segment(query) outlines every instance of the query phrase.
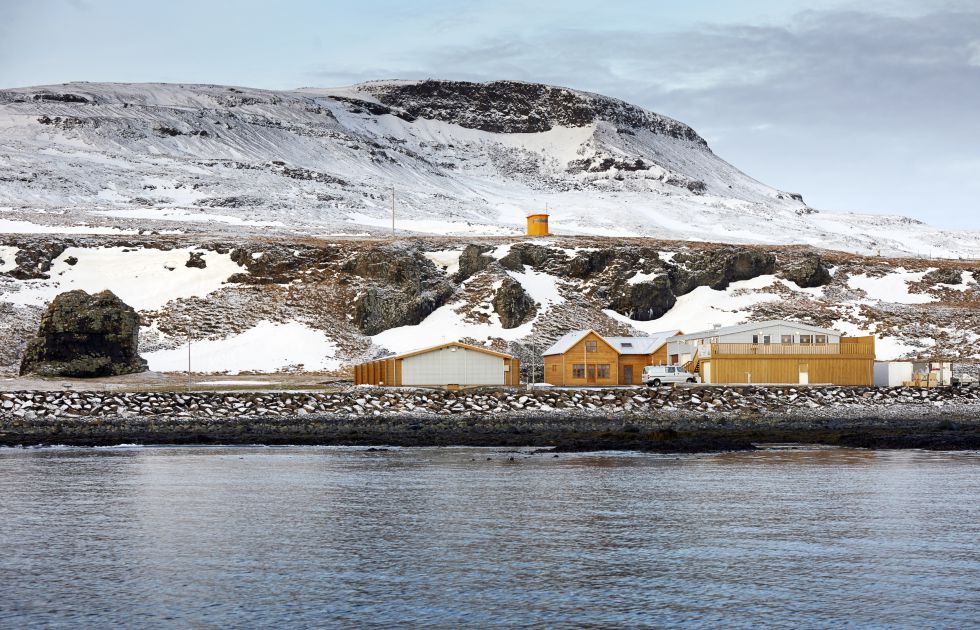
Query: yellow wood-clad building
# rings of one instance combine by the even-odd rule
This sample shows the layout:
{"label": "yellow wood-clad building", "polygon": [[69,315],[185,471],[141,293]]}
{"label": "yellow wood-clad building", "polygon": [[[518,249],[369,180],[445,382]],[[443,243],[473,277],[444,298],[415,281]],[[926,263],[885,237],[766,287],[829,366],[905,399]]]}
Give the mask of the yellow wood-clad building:
{"label": "yellow wood-clad building", "polygon": [[686,370],[699,374],[703,383],[714,384],[804,384],[872,385],[874,381],[875,336],[847,337],[837,331],[785,320],[768,320],[708,330],[674,337],[668,341],[668,363],[686,366]]}
{"label": "yellow wood-clad building", "polygon": [[554,385],[569,386],[635,385],[641,383],[643,366],[651,365],[667,365],[667,339],[675,335],[679,335],[681,331],[667,331],[644,337],[605,337],[592,330],[572,331],[560,338],[544,352],[544,382]]}

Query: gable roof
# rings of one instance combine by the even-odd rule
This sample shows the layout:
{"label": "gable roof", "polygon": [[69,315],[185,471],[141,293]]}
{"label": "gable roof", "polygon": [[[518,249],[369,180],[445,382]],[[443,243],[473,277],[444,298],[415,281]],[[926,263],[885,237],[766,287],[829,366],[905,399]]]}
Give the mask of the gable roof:
{"label": "gable roof", "polygon": [[731,326],[723,327],[681,335],[670,341],[677,341],[681,342],[690,340],[752,331],[773,326],[785,326],[809,331],[820,334],[843,336],[839,331],[787,320],[764,320]]}
{"label": "gable roof", "polygon": [[[562,354],[567,352],[590,333],[594,334],[605,342],[619,354],[632,355],[640,355],[651,354],[665,343],[667,339],[681,332],[676,330],[651,333],[649,336],[637,337],[605,337],[589,329],[569,332],[558,339],[553,345],[543,352],[543,356]],[[630,347],[623,346],[630,343]]]}
{"label": "gable roof", "polygon": [[443,349],[449,347],[457,347],[507,359],[514,359],[512,355],[498,352],[481,347],[467,344],[460,342],[448,342],[442,344],[400,354],[384,357],[382,359],[402,359]]}

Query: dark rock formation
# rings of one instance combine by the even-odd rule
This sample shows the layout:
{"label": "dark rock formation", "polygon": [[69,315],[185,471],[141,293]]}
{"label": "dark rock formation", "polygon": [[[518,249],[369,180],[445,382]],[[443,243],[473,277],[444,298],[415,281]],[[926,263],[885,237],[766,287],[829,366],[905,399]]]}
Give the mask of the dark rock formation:
{"label": "dark rock formation", "polygon": [[516,328],[525,322],[533,313],[535,309],[535,303],[524,289],[520,283],[512,278],[506,277],[501,286],[496,292],[492,302],[494,310],[498,315],[504,329]]}
{"label": "dark rock formation", "polygon": [[775,256],[770,253],[738,248],[726,248],[718,250],[691,254],[681,253],[671,261],[677,265],[669,271],[672,289],[675,295],[684,295],[699,286],[708,286],[716,290],[726,289],[731,282],[751,279],[762,275],[775,273]]}
{"label": "dark rock formation", "polygon": [[514,271],[523,271],[523,267],[526,265],[533,267],[540,267],[556,256],[557,252],[549,248],[531,243],[522,243],[512,246],[508,254],[503,257],[499,260],[499,264],[506,269]]}
{"label": "dark rock formation", "polygon": [[830,283],[832,279],[831,274],[818,255],[810,254],[799,257],[795,257],[781,262],[778,276],[794,282],[802,288],[810,288],[824,286]]}
{"label": "dark rock formation", "polygon": [[110,291],[91,295],[81,290],[59,294],[51,303],[42,317],[37,337],[29,342],[20,366],[20,373],[46,376],[78,377],[83,378],[115,375],[147,371],[147,363],[138,354],[139,315]]}
{"label": "dark rock formation", "polygon": [[462,282],[477,273],[486,269],[494,260],[494,258],[484,255],[491,247],[469,244],[464,247],[459,259],[459,268],[455,276],[456,282]]}
{"label": "dark rock formation", "polygon": [[196,268],[203,269],[207,266],[206,262],[203,257],[203,253],[199,252],[192,252],[189,254],[189,258],[184,265],[189,268]]}
{"label": "dark rock formation", "polygon": [[427,290],[416,294],[396,289],[379,286],[370,286],[354,300],[354,309],[353,322],[365,335],[374,335],[392,328],[420,323],[426,317],[446,302],[453,292],[452,287],[442,286],[437,290]]}
{"label": "dark rock formation", "polygon": [[444,121],[464,127],[499,133],[530,133],[547,131],[557,126],[581,127],[602,120],[612,123],[619,129],[630,131],[641,129],[707,146],[706,142],[690,127],[677,121],[616,99],[539,84],[510,81],[496,81],[484,83],[428,80],[407,84],[401,83],[375,84],[364,87],[379,101],[392,109],[392,113],[407,119],[422,118]]}
{"label": "dark rock formation", "polygon": [[432,312],[447,302],[455,291],[455,287],[423,253],[417,244],[398,242],[360,252],[342,266],[343,271],[354,274],[371,282],[354,301],[354,323],[364,334],[373,335],[394,327],[417,324]]}
{"label": "dark rock formation", "polygon": [[676,302],[676,298],[671,289],[670,280],[664,275],[647,282],[642,282],[634,284],[621,283],[615,287],[613,293],[615,297],[608,307],[632,319],[640,321],[647,321],[659,318],[669,311]]}
{"label": "dark rock formation", "polygon": [[923,277],[923,281],[933,284],[941,284],[958,285],[962,283],[962,271],[957,269],[943,268],[939,268],[926,273]]}
{"label": "dark rock formation", "polygon": [[49,278],[47,273],[50,269],[53,260],[63,253],[66,248],[66,244],[55,242],[38,242],[21,246],[15,257],[17,267],[8,273],[19,280],[38,279],[45,279]]}
{"label": "dark rock formation", "polygon": [[615,252],[608,249],[599,249],[601,250],[586,251],[578,253],[570,262],[568,269],[568,274],[573,277],[580,278],[586,278],[594,274],[602,272],[614,257]]}

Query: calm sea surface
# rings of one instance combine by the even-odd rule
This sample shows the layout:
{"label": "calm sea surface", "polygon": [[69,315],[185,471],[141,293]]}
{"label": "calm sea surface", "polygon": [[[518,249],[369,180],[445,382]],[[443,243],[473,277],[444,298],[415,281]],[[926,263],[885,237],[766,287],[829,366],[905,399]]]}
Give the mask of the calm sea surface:
{"label": "calm sea surface", "polygon": [[114,627],[261,628],[382,626],[721,627],[977,627],[980,619],[980,453],[873,452],[821,449],[675,457],[631,454],[547,455],[484,449],[403,449],[379,452],[336,448],[188,448],[0,449],[0,628]]}

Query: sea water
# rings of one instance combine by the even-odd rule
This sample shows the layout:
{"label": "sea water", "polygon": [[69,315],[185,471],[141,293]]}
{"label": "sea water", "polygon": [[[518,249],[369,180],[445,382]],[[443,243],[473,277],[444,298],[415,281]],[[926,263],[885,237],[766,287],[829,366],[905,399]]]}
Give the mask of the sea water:
{"label": "sea water", "polygon": [[383,450],[317,447],[126,447],[120,448],[0,449],[0,628],[137,627],[141,628],[484,627],[976,627],[980,618],[980,453],[781,448],[747,453],[671,456],[628,453],[562,454],[471,448],[414,448]]}

